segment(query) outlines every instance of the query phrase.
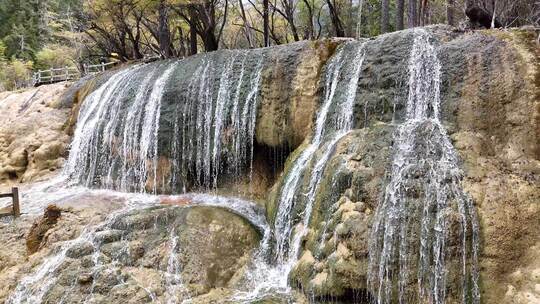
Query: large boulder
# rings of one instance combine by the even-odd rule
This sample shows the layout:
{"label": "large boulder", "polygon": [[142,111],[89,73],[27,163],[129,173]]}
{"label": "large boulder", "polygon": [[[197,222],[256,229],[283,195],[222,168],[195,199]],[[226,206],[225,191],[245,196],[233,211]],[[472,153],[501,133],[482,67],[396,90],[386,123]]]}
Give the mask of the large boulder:
{"label": "large boulder", "polygon": [[[201,207],[155,206],[112,213],[102,224],[87,227],[78,238],[62,245],[61,249],[52,254],[52,260],[58,261],[36,286],[22,282],[14,294],[26,299],[31,296],[40,297],[46,302],[55,302],[74,303],[84,299],[91,299],[96,303],[109,303],[114,300],[130,303],[143,303],[158,299],[164,302],[170,300],[177,301],[205,294],[215,289],[227,288],[235,273],[245,265],[259,241],[259,232],[243,218],[221,208],[213,207]],[[40,285],[44,281],[51,281],[51,285]],[[44,288],[45,292],[41,294],[36,287]],[[67,224],[61,220],[56,226]]]}

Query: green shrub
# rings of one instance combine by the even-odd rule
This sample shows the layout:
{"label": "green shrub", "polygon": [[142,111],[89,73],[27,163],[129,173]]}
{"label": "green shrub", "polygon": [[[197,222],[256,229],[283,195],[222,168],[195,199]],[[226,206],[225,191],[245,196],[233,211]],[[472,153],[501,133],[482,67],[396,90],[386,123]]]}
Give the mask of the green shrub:
{"label": "green shrub", "polygon": [[31,80],[32,74],[32,69],[33,63],[30,61],[25,62],[15,58],[11,58],[13,59],[9,62],[0,62],[0,90],[16,90],[27,86]]}
{"label": "green shrub", "polygon": [[60,68],[68,66],[75,66],[74,53],[74,49],[61,45],[53,44],[46,46],[36,54],[35,70],[36,69],[46,70],[52,68]]}

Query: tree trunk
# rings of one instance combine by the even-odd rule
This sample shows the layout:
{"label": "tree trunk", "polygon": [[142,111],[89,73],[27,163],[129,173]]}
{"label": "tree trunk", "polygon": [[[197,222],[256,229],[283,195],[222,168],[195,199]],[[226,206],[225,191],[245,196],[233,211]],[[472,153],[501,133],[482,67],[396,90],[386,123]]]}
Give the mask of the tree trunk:
{"label": "tree trunk", "polygon": [[185,42],[185,37],[181,27],[179,25],[178,29],[179,39],[179,45],[178,52],[177,56],[183,58],[186,56],[186,51]]}
{"label": "tree trunk", "polygon": [[387,33],[389,29],[389,0],[382,0],[381,3],[382,16],[381,17],[381,33]]}
{"label": "tree trunk", "polygon": [[167,7],[164,1],[162,0],[159,7],[159,22],[158,29],[160,53],[165,58],[171,57],[170,38],[170,33],[168,25],[168,16]]}
{"label": "tree trunk", "polygon": [[304,39],[313,39],[314,37],[314,28],[313,24],[314,20],[313,9],[311,6],[311,5],[308,0],[302,0],[306,7],[308,14],[309,23],[308,24],[305,32]]}
{"label": "tree trunk", "polygon": [[446,10],[447,22],[449,25],[454,26],[455,24],[454,17],[454,13],[455,1],[453,0],[447,0],[446,6]]}
{"label": "tree trunk", "polygon": [[336,33],[336,37],[345,37],[345,32],[341,21],[335,7],[332,2],[332,0],[327,0],[329,11],[331,17],[332,23],[334,26]]}
{"label": "tree trunk", "polygon": [[496,9],[497,1],[495,0],[493,0],[492,3],[493,10],[491,24],[491,29],[495,28],[496,13]]}
{"label": "tree trunk", "polygon": [[246,37],[246,39],[250,48],[253,48],[254,46],[251,29],[250,29],[245,11],[243,4],[243,0],[238,0],[241,14],[241,17],[243,21],[244,32]]}
{"label": "tree trunk", "polygon": [[350,0],[349,3],[348,21],[347,26],[347,35],[350,37],[354,37],[355,35],[355,33],[353,31],[354,26],[353,9],[353,0]]}
{"label": "tree trunk", "polygon": [[409,0],[408,3],[408,28],[412,28],[417,26],[417,21],[416,23],[417,17],[417,1],[415,0]]}
{"label": "tree trunk", "polygon": [[265,47],[270,46],[269,35],[269,0],[263,0],[263,27],[264,45]]}
{"label": "tree trunk", "polygon": [[294,18],[291,14],[291,16],[292,17],[288,18],[288,22],[290,26],[294,41],[299,41],[300,39],[296,26],[294,22]]}
{"label": "tree trunk", "polygon": [[418,16],[419,20],[419,25],[422,26],[429,24],[429,9],[428,4],[429,6],[429,1],[427,0],[421,0],[420,3]]}
{"label": "tree trunk", "polygon": [[198,53],[197,46],[198,46],[197,39],[197,32],[195,22],[195,13],[190,8],[190,51],[189,55],[194,55]]}
{"label": "tree trunk", "polygon": [[397,0],[396,11],[396,30],[403,30],[404,28],[404,1],[406,0]]}
{"label": "tree trunk", "polygon": [[363,0],[359,0],[357,12],[357,23],[356,34],[356,38],[361,38],[361,33],[362,25],[361,27],[362,20],[362,16]]}
{"label": "tree trunk", "polygon": [[205,47],[205,51],[208,52],[217,50],[219,46],[218,40],[217,40],[212,27],[212,29],[207,30],[203,38],[203,42]]}

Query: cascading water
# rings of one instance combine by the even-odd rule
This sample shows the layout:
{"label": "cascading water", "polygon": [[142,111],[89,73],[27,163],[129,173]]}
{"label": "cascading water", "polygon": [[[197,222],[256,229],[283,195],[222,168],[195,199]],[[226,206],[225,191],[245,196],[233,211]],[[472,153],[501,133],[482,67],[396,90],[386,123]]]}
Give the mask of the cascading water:
{"label": "cascading water", "polygon": [[[449,280],[453,277],[460,277],[461,295],[453,295],[466,303],[479,303],[478,274],[477,264],[478,252],[478,225],[472,200],[462,191],[460,184],[462,173],[458,166],[458,157],[439,119],[441,67],[429,34],[424,30],[414,30],[414,41],[409,61],[409,93],[407,102],[406,119],[398,128],[395,135],[395,151],[390,180],[385,189],[384,197],[377,209],[374,219],[369,249],[368,283],[377,303],[444,303],[449,292],[456,292],[449,288]],[[458,261],[452,261],[450,244],[461,244],[455,251]],[[460,231],[451,231],[452,224],[460,225]],[[460,267],[447,267],[451,262],[459,263]]]}
{"label": "cascading water", "polygon": [[[220,61],[209,56],[203,60],[203,64],[197,68],[188,85],[188,89],[182,103],[177,104],[173,120],[175,125],[172,143],[172,169],[170,184],[174,192],[185,192],[185,189],[196,187],[207,189],[216,188],[220,174],[232,173],[234,177],[238,178],[242,168],[250,167],[253,156],[253,141],[256,120],[263,63],[262,59],[252,63],[255,68],[248,71],[247,65],[251,56],[249,52],[241,51],[230,51],[225,59]],[[220,75],[216,81],[211,77],[215,74]]]}
{"label": "cascading water", "polygon": [[[315,122],[315,129],[310,142],[295,160],[282,185],[273,231],[265,231],[260,250],[255,259],[253,272],[249,279],[255,287],[251,292],[240,294],[236,300],[247,301],[269,291],[289,293],[288,277],[297,259],[301,249],[301,241],[307,231],[315,198],[326,164],[335,149],[336,145],[353,127],[353,120],[354,104],[358,82],[365,54],[364,43],[350,42],[342,46],[329,62],[325,75],[324,89],[325,93],[323,101]],[[302,184],[301,181],[311,162],[313,166],[305,196],[305,207],[302,214],[303,218],[301,226],[293,233],[294,220],[293,211],[295,205],[299,199],[297,193]],[[271,239],[275,239],[274,257],[270,257],[272,248]],[[317,159],[316,155],[320,148],[322,155]],[[344,89],[338,92],[338,87]]]}
{"label": "cascading water", "polygon": [[[291,255],[287,252],[293,247],[291,241],[293,223],[292,218],[292,210],[296,201],[295,196],[301,178],[327,134],[331,137],[322,158],[315,165],[310,182],[308,192],[308,201],[312,200],[327,160],[337,142],[352,126],[353,108],[359,74],[362,66],[364,53],[363,45],[356,46],[356,51],[350,59],[350,53],[344,54],[344,47],[333,57],[329,65],[325,81],[325,98],[316,119],[314,132],[311,142],[295,161],[283,184],[279,201],[279,206],[274,226],[274,233],[276,240],[276,256],[279,264],[291,257],[294,261],[298,253],[293,250]],[[336,96],[336,88],[341,81],[347,84],[346,92],[347,96],[343,99]],[[305,221],[309,221],[309,215],[310,203],[306,207],[308,211],[304,216]],[[334,117],[328,117],[331,106],[335,108]],[[349,66],[350,61],[355,64]]]}
{"label": "cascading water", "polygon": [[[65,170],[65,174],[75,181],[87,186],[100,185],[110,188],[128,191],[145,192],[148,182],[150,186],[150,192],[156,193],[157,147],[157,134],[159,127],[159,117],[161,100],[165,86],[176,65],[174,64],[167,67],[163,73],[158,76],[158,71],[162,68],[156,65],[134,88],[135,79],[140,78],[143,70],[141,66],[130,68],[113,75],[106,83],[86,98],[80,111],[77,127],[74,134],[69,158]],[[129,98],[135,89],[134,99]],[[120,113],[127,113],[123,117]]]}
{"label": "cascading water", "polygon": [[[179,62],[170,62],[132,67],[116,73],[108,81],[86,98],[80,111],[68,161],[64,173],[71,180],[86,186],[101,187],[130,192],[184,192],[192,188],[212,189],[217,187],[218,179],[222,174],[233,173],[237,178],[241,171],[251,166],[253,155],[253,141],[258,104],[263,60],[250,60],[254,52],[240,51],[225,51],[219,54],[207,54],[192,60],[197,66],[192,76],[179,72]],[[167,177],[159,169],[161,156],[169,160],[171,169]],[[164,138],[160,126],[172,124],[172,138]],[[180,93],[171,98],[169,91],[173,80]],[[247,69],[248,63],[255,68]],[[165,110],[162,103],[168,103]]]}
{"label": "cascading water", "polygon": [[[54,181],[58,184],[76,183],[86,186],[107,188],[129,192],[160,192],[167,181],[161,179],[159,168],[162,155],[170,160],[172,171],[168,177],[173,188],[168,191],[186,191],[187,187],[213,188],[217,186],[218,176],[231,173],[237,177],[252,165],[255,126],[259,96],[259,90],[264,63],[263,56],[251,56],[263,51],[226,51],[197,57],[185,64],[196,64],[195,75],[179,72],[179,62],[162,62],[155,64],[134,66],[120,71],[113,75],[100,87],[86,98],[81,108],[69,158],[62,176]],[[66,254],[74,247],[91,243],[93,248],[93,277],[98,279],[103,271],[100,258],[103,244],[99,241],[99,229],[111,228],[115,220],[111,219],[95,227],[90,227],[76,240],[66,242],[32,274],[23,279],[8,303],[40,303],[55,286],[57,277],[70,259]],[[204,205],[225,208],[245,218],[261,231],[268,231],[263,211],[254,204],[238,199],[221,197],[204,194],[189,194],[190,205]],[[179,293],[184,293],[180,272],[182,267],[176,256],[179,245],[177,236],[170,234],[170,252],[163,278],[169,303],[177,302]],[[105,191],[104,195],[121,194],[105,190],[92,190],[76,187],[60,191],[55,187],[55,194],[66,192],[66,199],[83,193],[96,193]],[[145,204],[128,204],[126,211],[142,209],[149,204],[158,204],[158,196],[143,195]],[[118,257],[113,258],[113,264],[117,258],[119,265],[129,253],[129,249],[126,245],[118,251]],[[174,125],[169,131],[174,134],[174,138],[162,138],[169,135],[161,126]],[[93,283],[85,299],[89,301],[95,296]],[[155,295],[140,283],[140,287],[147,291],[148,296],[154,300]],[[51,186],[47,183],[42,187],[46,193]],[[181,90],[171,98],[170,90]],[[137,195],[122,194],[129,197]]]}
{"label": "cascading water", "polygon": [[[185,192],[191,189],[215,189],[225,174],[235,179],[249,172],[251,178],[255,128],[264,60],[259,51],[223,51],[194,57],[182,65],[172,62],[135,66],[118,72],[86,99],[82,106],[65,175],[82,185],[138,192]],[[428,34],[417,30],[409,64],[409,94],[406,120],[396,131],[396,149],[391,177],[375,217],[370,245],[369,286],[379,303],[414,303],[419,302],[444,303],[450,274],[447,250],[452,233],[448,228],[457,222],[460,226],[460,276],[463,302],[479,303],[477,259],[478,251],[478,228],[472,203],[460,188],[461,172],[458,167],[458,158],[439,119],[439,93],[440,65]],[[277,211],[273,228],[267,225],[263,211],[241,200],[201,194],[187,194],[190,203],[227,208],[246,219],[264,234],[260,249],[254,258],[252,271],[247,274],[249,292],[236,295],[234,301],[243,302],[267,293],[290,292],[288,278],[302,249],[302,240],[306,237],[319,187],[328,163],[341,139],[354,127],[354,104],[366,49],[363,42],[346,42],[341,45],[326,67],[324,75],[324,96],[315,121],[313,134],[292,164],[281,185]],[[93,271],[100,271],[99,256],[102,244],[97,241],[97,229],[91,228],[75,241],[67,242],[33,274],[22,280],[9,303],[40,303],[55,283],[55,278],[65,261],[68,250],[82,242],[92,242],[95,258]],[[162,273],[168,302],[178,302],[184,286],[180,274],[182,267],[177,255],[180,248],[178,235],[172,230],[166,243],[169,255]],[[160,172],[161,167],[171,168],[169,172]],[[108,221],[99,227],[111,226],[112,222]],[[149,198],[157,205],[157,196]],[[183,73],[180,68],[185,69],[194,73]],[[154,300],[154,294],[148,290],[148,295]],[[125,255],[126,246],[118,254]]]}
{"label": "cascading water", "polygon": [[172,229],[169,238],[170,246],[170,250],[169,257],[167,262],[166,281],[167,285],[167,289],[169,296],[167,300],[167,304],[172,304],[177,303],[181,300],[178,298],[178,294],[183,285],[181,275],[181,265],[177,255],[178,247],[178,237],[175,233],[175,229]]}

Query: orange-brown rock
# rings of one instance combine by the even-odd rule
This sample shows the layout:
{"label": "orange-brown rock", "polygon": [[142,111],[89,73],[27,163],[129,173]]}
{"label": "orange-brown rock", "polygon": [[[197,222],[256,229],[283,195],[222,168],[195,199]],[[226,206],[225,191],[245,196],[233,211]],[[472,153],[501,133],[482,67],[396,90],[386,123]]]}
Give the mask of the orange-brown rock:
{"label": "orange-brown rock", "polygon": [[45,209],[43,217],[35,221],[28,233],[26,237],[26,245],[28,254],[32,254],[39,250],[41,246],[43,241],[46,237],[48,231],[55,226],[57,222],[61,215],[61,211],[56,205],[50,205]]}

